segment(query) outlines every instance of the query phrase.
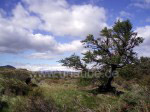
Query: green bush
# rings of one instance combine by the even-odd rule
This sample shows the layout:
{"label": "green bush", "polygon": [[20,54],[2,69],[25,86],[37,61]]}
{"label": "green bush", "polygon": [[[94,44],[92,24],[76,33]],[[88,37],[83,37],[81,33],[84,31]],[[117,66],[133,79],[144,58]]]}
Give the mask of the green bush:
{"label": "green bush", "polygon": [[14,69],[16,70],[8,69],[4,69],[6,70],[1,70],[0,73],[1,74],[0,77],[4,78],[7,79],[5,78],[10,79],[17,79],[22,81],[26,81],[26,79],[30,77],[30,73],[31,75],[32,73],[26,70]]}
{"label": "green bush", "polygon": [[6,95],[27,95],[28,93],[31,89],[30,87],[23,82],[19,80],[15,79],[0,79],[0,93]]}

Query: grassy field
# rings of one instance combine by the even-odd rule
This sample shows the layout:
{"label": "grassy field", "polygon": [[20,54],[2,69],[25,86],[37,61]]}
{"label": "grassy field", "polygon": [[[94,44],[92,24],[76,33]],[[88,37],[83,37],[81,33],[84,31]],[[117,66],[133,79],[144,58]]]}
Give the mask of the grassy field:
{"label": "grassy field", "polygon": [[89,91],[93,89],[94,88],[90,86],[92,85],[87,86],[83,86],[78,84],[78,80],[57,80],[45,79],[47,80],[43,81],[42,82],[39,86],[41,89],[43,95],[48,98],[52,98],[58,106],[67,112],[126,112],[124,111],[136,112],[140,111],[141,112],[149,112],[150,107],[149,102],[150,104],[150,99],[148,91],[145,89],[141,87],[137,84],[135,84],[129,87],[129,85],[128,84],[123,86],[124,85],[119,85],[116,83],[113,84],[119,88],[117,89],[119,89],[125,93],[123,95],[117,96],[113,94],[109,93],[105,94],[99,94],[95,95]]}
{"label": "grassy field", "polygon": [[[25,71],[21,71],[23,75],[19,75],[20,71],[16,70],[12,72],[8,70],[9,71],[1,72],[0,79],[0,104],[1,112],[150,112],[150,99],[149,78],[147,77],[140,80],[140,82],[137,82],[136,79],[127,81],[120,77],[115,78],[114,83],[113,81],[113,86],[117,88],[118,91],[122,91],[123,94],[119,95],[112,93],[98,93],[96,90],[100,82],[96,81],[91,81],[93,80],[78,78],[80,79],[53,79],[47,78],[43,79],[39,78],[32,79],[32,83],[28,85],[24,82],[25,74],[29,76],[30,72]],[[10,75],[15,75],[15,79]]]}

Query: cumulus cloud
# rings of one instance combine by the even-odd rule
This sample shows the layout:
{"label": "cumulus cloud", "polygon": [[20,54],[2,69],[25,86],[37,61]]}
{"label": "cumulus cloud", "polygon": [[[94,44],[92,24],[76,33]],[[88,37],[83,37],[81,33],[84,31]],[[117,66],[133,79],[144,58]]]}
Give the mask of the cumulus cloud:
{"label": "cumulus cloud", "polygon": [[138,36],[143,37],[144,38],[144,42],[138,47],[136,49],[139,54],[139,56],[148,56],[149,58],[150,54],[150,48],[149,50],[150,46],[150,31],[149,33],[150,29],[150,26],[145,26],[143,27],[138,27],[136,30],[137,33],[138,31]]}
{"label": "cumulus cloud", "polygon": [[17,27],[25,28],[29,30],[33,30],[38,28],[40,24],[42,24],[41,20],[37,17],[32,15],[26,10],[25,9],[19,2],[15,9],[12,10],[12,13],[13,17],[11,19],[11,24]]}
{"label": "cumulus cloud", "polygon": [[[33,34],[32,31],[33,30],[39,25],[40,21],[37,17],[34,17],[30,16],[28,12],[19,4],[18,4],[16,8],[13,11],[13,17],[8,18],[4,18],[3,15],[4,14],[1,14],[0,19],[0,52],[7,53],[16,53],[23,52],[26,50],[34,50],[38,52],[46,52],[49,51],[54,52],[58,52],[62,53],[66,51],[72,51],[76,50],[81,47],[80,41],[78,40],[76,40],[70,43],[62,44],[56,41],[54,37],[49,35],[37,34]],[[44,54],[46,53],[43,53],[39,54],[34,54],[33,57],[37,57],[39,56],[44,57]],[[46,59],[46,56],[45,57]]]}
{"label": "cumulus cloud", "polygon": [[52,36],[39,34],[34,34],[30,33],[24,29],[23,29],[16,27],[9,23],[9,21],[6,21],[2,19],[0,19],[0,48],[0,52],[14,53],[25,52],[23,51],[28,50],[43,51],[54,50],[56,43],[55,45],[55,41]]}
{"label": "cumulus cloud", "polygon": [[[48,58],[49,53],[50,54],[58,54],[66,52],[71,52],[76,51],[82,49],[82,45],[80,41],[81,40],[74,39],[73,41],[66,43],[62,43],[57,41],[57,37],[56,35],[62,36],[67,35],[66,39],[67,38],[71,36],[85,37],[86,35],[90,33],[94,34],[98,33],[101,28],[105,26],[106,26],[106,17],[105,10],[104,8],[90,5],[72,5],[68,4],[66,0],[55,0],[57,1],[51,0],[23,0],[23,1],[26,6],[24,6],[20,3],[18,3],[14,9],[12,11],[12,16],[10,17],[5,17],[6,13],[4,10],[0,10],[0,52],[3,53],[18,53],[23,52],[27,50],[33,50],[37,53],[31,54],[31,57],[36,58],[36,57],[43,58]],[[49,35],[45,35],[40,32],[35,34],[34,31],[37,30],[37,29],[50,32],[53,36]]]}
{"label": "cumulus cloud", "polygon": [[75,40],[70,43],[60,44],[58,44],[57,50],[60,52],[66,52],[77,51],[83,49],[82,42],[81,44],[80,40]]}
{"label": "cumulus cloud", "polygon": [[35,13],[40,16],[40,17],[44,22],[45,23],[41,25],[40,28],[53,33],[53,34],[62,36],[64,35],[75,36],[79,36],[84,38],[87,34],[91,33],[96,34],[100,31],[100,29],[107,25],[106,22],[106,13],[104,8],[102,7],[93,6],[89,4],[90,5],[75,5],[71,6],[65,1],[67,0],[31,0],[24,0],[24,1],[27,5],[29,9],[29,11]]}
{"label": "cumulus cloud", "polygon": [[33,34],[32,31],[40,24],[40,20],[36,17],[30,16],[28,12],[23,8],[21,4],[18,4],[15,9],[14,8],[12,12],[13,16],[11,17],[9,17],[7,18],[1,14],[0,19],[0,52],[9,53],[15,53],[24,52],[24,50],[32,50],[41,51],[52,50],[53,47],[52,47],[55,43],[55,41],[52,36],[47,36],[40,34]]}
{"label": "cumulus cloud", "polygon": [[[44,56],[42,55],[47,54],[43,52],[53,52],[53,54],[60,53],[62,53],[72,51],[76,51],[82,48],[82,44],[81,44],[80,40],[75,40],[69,43],[66,43],[64,44],[56,41],[53,36],[40,34],[33,34],[23,29],[19,29],[11,25],[6,25],[0,24],[0,29],[1,27],[0,34],[0,52],[15,53],[24,52],[22,51],[29,50],[33,50],[37,52],[41,52],[41,54],[37,54],[32,57],[40,56]],[[4,23],[2,22],[0,20],[0,23]],[[4,27],[5,25],[5,29]]]}
{"label": "cumulus cloud", "polygon": [[39,52],[33,53],[25,57],[28,57],[26,58],[41,59],[52,59],[57,58],[63,55],[64,51],[65,53],[69,52],[73,52],[71,53],[76,52],[82,52],[84,49],[81,42],[79,41],[81,40],[76,40],[69,43],[65,43],[65,44],[55,42],[55,44],[54,49],[56,50],[44,52]]}

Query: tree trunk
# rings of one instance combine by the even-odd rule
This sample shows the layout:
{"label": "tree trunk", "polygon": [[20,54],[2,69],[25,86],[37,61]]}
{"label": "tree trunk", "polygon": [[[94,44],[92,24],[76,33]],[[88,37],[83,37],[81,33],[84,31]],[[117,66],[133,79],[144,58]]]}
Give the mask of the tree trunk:
{"label": "tree trunk", "polygon": [[109,88],[108,89],[112,87],[111,82],[112,84],[113,79],[114,79],[112,75],[111,77],[109,77],[107,82],[105,86],[107,87],[105,88]]}
{"label": "tree trunk", "polygon": [[105,86],[107,87],[105,88],[112,89],[112,85],[111,85],[114,78],[114,73],[117,67],[116,65],[112,64],[111,67],[110,75],[107,82]]}
{"label": "tree trunk", "polygon": [[100,91],[107,92],[107,91],[111,91],[115,88],[111,86],[113,85],[111,85],[114,78],[114,74],[113,74],[115,71],[117,67],[116,65],[112,64],[111,67],[110,76],[109,74],[108,81],[105,83],[106,84],[99,87]]}

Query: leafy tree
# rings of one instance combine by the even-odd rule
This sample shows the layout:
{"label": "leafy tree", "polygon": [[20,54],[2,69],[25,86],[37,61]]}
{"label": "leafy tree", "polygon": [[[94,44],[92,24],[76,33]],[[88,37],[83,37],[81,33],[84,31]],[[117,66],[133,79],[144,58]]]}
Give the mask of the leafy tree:
{"label": "leafy tree", "polygon": [[78,70],[87,71],[89,70],[85,67],[88,65],[84,64],[83,63],[80,58],[80,57],[74,54],[69,57],[61,60],[58,62],[62,63],[63,66],[72,67]]}
{"label": "leafy tree", "polygon": [[[100,31],[100,37],[94,38],[95,37],[91,34],[87,36],[85,40],[82,41],[83,44],[86,49],[87,47],[88,51],[82,55],[84,55],[85,56],[81,59],[87,64],[92,63],[96,64],[94,66],[101,68],[106,68],[106,67],[111,70],[110,71],[109,76],[107,82],[102,86],[107,90],[113,89],[112,88],[111,84],[114,77],[114,72],[118,69],[116,68],[121,68],[129,64],[131,64],[135,62],[137,58],[136,53],[135,51],[134,53],[134,47],[138,46],[139,44],[143,42],[143,38],[137,36],[137,33],[132,30],[132,25],[129,20],[124,20],[126,21],[117,21],[112,28],[108,28],[106,27]],[[65,66],[67,66],[77,68],[82,68],[83,63],[82,63],[80,58],[78,56],[72,55],[71,57],[67,58],[64,59],[60,61]],[[79,58],[74,58],[74,57],[78,57]]]}

